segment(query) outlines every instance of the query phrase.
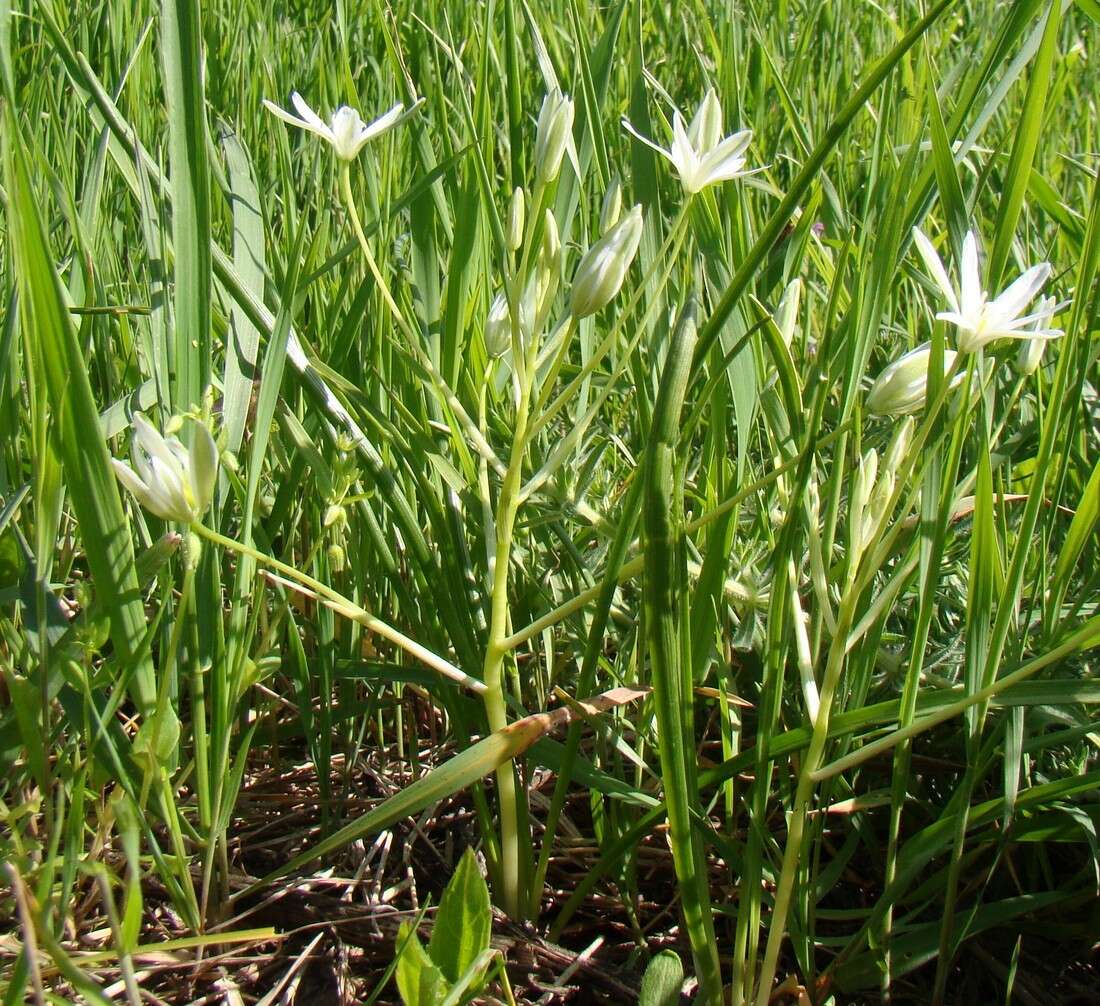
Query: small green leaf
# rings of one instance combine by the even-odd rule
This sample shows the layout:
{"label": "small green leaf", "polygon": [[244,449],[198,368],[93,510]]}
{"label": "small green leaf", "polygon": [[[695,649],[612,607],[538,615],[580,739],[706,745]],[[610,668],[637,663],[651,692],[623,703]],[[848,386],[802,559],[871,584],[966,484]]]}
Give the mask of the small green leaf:
{"label": "small green leaf", "polygon": [[449,985],[439,970],[427,956],[413,927],[408,923],[402,923],[398,937],[398,944],[401,948],[396,971],[396,983],[405,1006],[434,1006],[445,997]]}
{"label": "small green leaf", "polygon": [[639,996],[639,1006],[678,1006],[684,978],[683,967],[678,955],[673,950],[664,950],[657,954],[650,962],[644,975]]}
{"label": "small green leaf", "polygon": [[473,850],[467,847],[443,895],[436,916],[429,948],[431,958],[450,982],[455,982],[489,945],[491,929],[491,912],[488,888],[480,872]]}

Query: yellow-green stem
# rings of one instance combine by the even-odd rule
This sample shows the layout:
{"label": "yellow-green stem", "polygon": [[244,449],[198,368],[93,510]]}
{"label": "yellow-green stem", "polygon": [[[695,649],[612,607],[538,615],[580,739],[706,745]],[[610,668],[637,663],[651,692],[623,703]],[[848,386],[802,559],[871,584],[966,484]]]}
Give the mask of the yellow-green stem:
{"label": "yellow-green stem", "polygon": [[[503,662],[508,649],[504,644],[508,629],[508,573],[526,440],[531,385],[524,379],[521,389],[510,461],[502,483],[496,511],[496,542],[493,571],[491,617],[483,674],[486,691],[483,697],[490,730],[494,732],[508,726],[503,684]],[[523,912],[520,894],[520,875],[518,802],[513,764],[508,760],[496,770],[501,826],[501,890],[499,894],[501,906],[509,915],[518,920]]]}
{"label": "yellow-green stem", "polygon": [[820,694],[820,705],[807,751],[800,771],[794,807],[790,817],[782,867],[776,890],[764,958],[757,987],[756,1006],[769,1006],[780,947],[785,935],[787,915],[799,864],[799,855],[810,802],[815,788],[814,772],[821,765],[827,741],[832,702],[845,663],[846,641],[859,594],[858,589],[846,593],[838,612],[838,627],[830,651],[825,675]]}
{"label": "yellow-green stem", "polygon": [[297,582],[325,600],[333,609],[394,644],[436,671],[479,694],[485,694],[486,686],[437,654],[418,643],[367,611],[350,599],[298,569],[197,523],[191,527],[195,533],[220,546],[247,556]]}

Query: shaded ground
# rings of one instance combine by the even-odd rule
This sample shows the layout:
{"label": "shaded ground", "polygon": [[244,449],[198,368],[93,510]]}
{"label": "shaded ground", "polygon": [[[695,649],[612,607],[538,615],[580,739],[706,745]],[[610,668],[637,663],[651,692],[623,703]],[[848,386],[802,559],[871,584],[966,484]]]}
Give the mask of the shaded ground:
{"label": "shaded ground", "polygon": [[[477,844],[477,826],[471,803],[462,796],[431,808],[418,819],[348,848],[335,860],[274,890],[235,904],[220,928],[229,933],[271,926],[278,939],[213,947],[202,960],[193,951],[157,952],[134,960],[140,985],[149,1002],[174,1005],[206,1003],[323,1006],[397,1002],[396,990],[387,977],[399,925],[436,901],[464,847]],[[629,901],[614,881],[601,882],[568,923],[556,945],[545,938],[569,892],[598,859],[587,798],[579,794],[566,807],[544,894],[544,915],[537,925],[517,926],[498,914],[494,924],[494,943],[505,955],[517,1003],[634,1003],[645,962],[658,948],[671,947],[687,956],[679,937],[671,857],[660,830],[638,848],[631,883],[638,894]],[[260,771],[246,785],[238,805],[231,850],[237,890],[315,842],[320,832],[320,792],[311,763]],[[1100,1004],[1100,960],[1083,949],[1100,939],[1100,927],[1089,937],[1090,922],[1100,920],[1095,904],[1074,925],[1082,940],[1055,942],[1044,937],[1041,924],[1021,927],[1022,941],[1011,1001],[1031,1006]],[[1015,939],[997,930],[967,941],[958,956],[949,1003],[1004,1003]],[[345,822],[408,781],[365,765],[347,778],[337,760],[331,785]],[[93,883],[75,908],[79,932],[67,945],[76,953],[110,946],[110,930]],[[147,887],[142,945],[153,946],[189,935],[160,888]],[[853,996],[820,987],[813,996],[791,979],[773,1002],[810,1004],[833,994],[835,1003],[879,1003],[878,994]],[[895,985],[895,1004],[927,1004],[933,968],[925,966]],[[118,968],[106,967],[92,973],[121,1000],[123,991]],[[855,863],[850,868],[854,906],[873,894]],[[735,897],[724,866],[715,862],[712,890]],[[377,761],[391,774],[397,758],[390,751]],[[431,909],[423,915],[423,935],[430,933]],[[542,802],[537,787],[532,802],[537,814]],[[499,986],[481,1001],[499,1001]],[[548,797],[552,778],[542,788]]]}

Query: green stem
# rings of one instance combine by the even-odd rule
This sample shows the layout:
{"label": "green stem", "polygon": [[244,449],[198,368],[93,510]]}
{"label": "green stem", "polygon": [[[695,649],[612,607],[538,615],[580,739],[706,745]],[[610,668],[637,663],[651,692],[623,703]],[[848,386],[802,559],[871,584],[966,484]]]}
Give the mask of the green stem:
{"label": "green stem", "polygon": [[686,540],[683,517],[683,481],[676,469],[680,418],[691,373],[691,362],[696,339],[693,303],[686,306],[672,336],[656,402],[644,464],[642,512],[645,545],[643,605],[646,638],[658,732],[662,787],[665,797],[670,841],[685,927],[695,963],[703,1004],[722,1003],[723,988],[701,841],[691,819],[701,813],[694,768],[693,679],[689,646],[684,644],[688,625],[686,606]]}
{"label": "green stem", "polygon": [[325,600],[335,611],[356,622],[392,643],[444,676],[463,685],[478,694],[486,693],[486,685],[462,671],[461,669],[370,613],[348,598],[305,573],[258,550],[197,523],[190,529],[195,533],[220,546],[249,557],[295,581]]}
{"label": "green stem", "polygon": [[351,187],[349,166],[345,163],[341,169],[341,188],[352,225],[369,270],[388,309],[393,316],[407,348],[419,365],[425,369],[433,382],[444,398],[478,452],[502,475],[505,469],[502,463],[469,415],[454,392],[424,351],[416,335],[396,304],[376,262],[362,226]]}
{"label": "green stem", "polygon": [[787,917],[796,876],[798,872],[802,842],[809,806],[813,796],[816,782],[814,774],[822,762],[828,735],[833,699],[845,662],[847,636],[861,590],[853,589],[845,595],[837,615],[837,631],[830,649],[826,671],[820,694],[820,705],[813,727],[809,746],[800,770],[794,806],[788,825],[788,831],[780,875],[776,890],[764,958],[757,987],[756,1006],[768,1006],[777,966],[779,950],[785,935]]}
{"label": "green stem", "polygon": [[[524,380],[521,385],[510,461],[502,483],[496,510],[496,544],[493,561],[491,618],[483,672],[485,691],[483,697],[490,730],[494,732],[508,726],[503,684],[503,664],[508,648],[505,644],[508,627],[508,576],[515,521],[519,506],[519,494],[526,443],[531,390],[530,380]],[[520,869],[518,801],[514,768],[510,760],[496,769],[501,822],[501,907],[517,921],[523,916],[523,904],[520,893]]]}

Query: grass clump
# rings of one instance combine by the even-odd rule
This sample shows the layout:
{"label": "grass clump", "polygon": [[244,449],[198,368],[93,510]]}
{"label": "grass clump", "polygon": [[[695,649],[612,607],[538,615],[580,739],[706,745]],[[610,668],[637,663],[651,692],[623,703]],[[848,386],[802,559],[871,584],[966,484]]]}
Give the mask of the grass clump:
{"label": "grass clump", "polygon": [[[22,9],[0,2],[3,161],[0,359],[0,759],[8,937],[0,956],[5,1002],[276,1000],[292,983],[350,1003],[425,996],[532,1002],[582,989],[595,1001],[673,1001],[679,991],[705,1003],[1035,1001],[1088,989],[1087,951],[1095,943],[1098,605],[1097,290],[1100,226],[1092,4],[900,4],[652,4],[229,5],[188,0],[68,8],[39,0]],[[491,944],[480,870],[497,907]],[[470,937],[456,958],[442,931]]]}

